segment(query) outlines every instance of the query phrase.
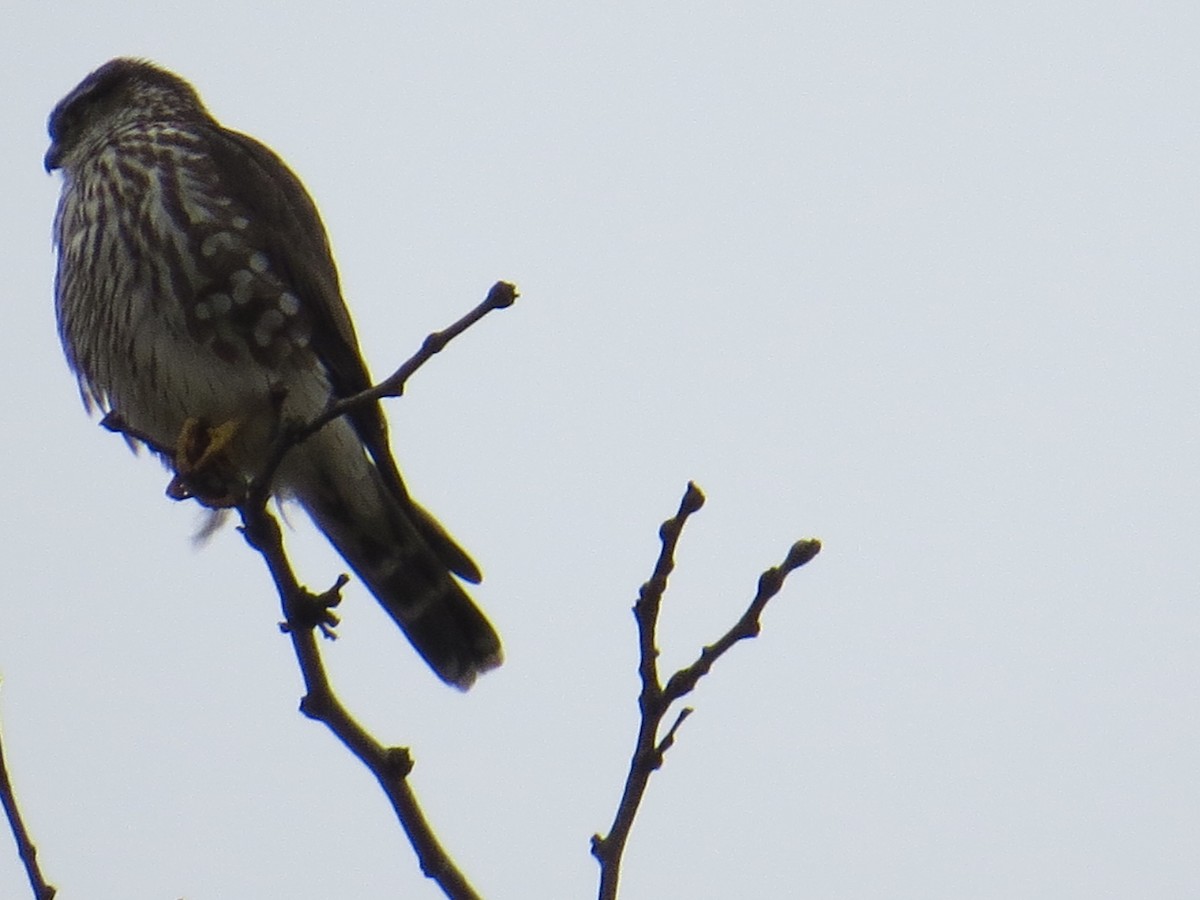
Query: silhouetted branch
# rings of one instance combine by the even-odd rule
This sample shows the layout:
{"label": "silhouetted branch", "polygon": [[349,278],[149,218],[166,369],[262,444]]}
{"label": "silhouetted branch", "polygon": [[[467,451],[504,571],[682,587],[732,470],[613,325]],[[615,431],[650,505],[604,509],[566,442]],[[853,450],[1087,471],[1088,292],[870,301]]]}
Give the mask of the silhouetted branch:
{"label": "silhouetted branch", "polygon": [[322,662],[315,635],[316,627],[326,630],[337,623],[330,610],[340,600],[339,589],[346,583],[345,575],[324,595],[313,595],[298,583],[285,553],[278,521],[261,505],[240,507],[243,523],[242,531],[248,543],[263,555],[280,596],[286,621],[282,628],[289,635],[307,689],[299,707],[305,715],[325,724],[360,761],[375,775],[417,855],[423,873],[437,882],[447,896],[456,900],[476,900],[479,896],[439,842],[420,806],[407,778],[414,764],[406,747],[386,747],[370,735],[350,714],[335,695]]}
{"label": "silhouetted branch", "polygon": [[37,860],[37,851],[31,839],[20,812],[4,755],[2,740],[0,740],[0,797],[24,867],[36,900],[53,900],[57,889],[46,882]]}
{"label": "silhouetted branch", "polygon": [[248,502],[264,502],[269,494],[271,481],[277,468],[288,451],[314,434],[330,422],[344,415],[362,404],[370,403],[386,397],[398,397],[402,395],[407,381],[413,374],[451,341],[492,311],[511,307],[519,295],[514,285],[507,282],[496,282],[479,305],[442,331],[431,333],[424,340],[420,350],[383,381],[359,393],[344,398],[332,399],[326,409],[311,422],[295,427],[281,435],[265,465],[248,490]]}
{"label": "silhouetted branch", "polygon": [[740,640],[759,634],[760,616],[768,601],[780,591],[789,573],[817,555],[821,546],[818,540],[801,540],[792,545],[783,563],[761,574],[756,595],[733,627],[713,644],[704,647],[695,662],[675,672],[664,687],[659,676],[656,634],[659,613],[668,578],[675,565],[674,554],[686,520],[703,506],[704,494],[690,481],[676,515],[664,522],[660,530],[661,550],[651,578],[642,586],[634,610],[639,640],[639,674],[642,686],[639,696],[640,720],[635,746],[621,799],[607,836],[593,835],[592,852],[601,867],[599,900],[614,900],[617,895],[623,853],[651,774],[662,765],[665,752],[673,746],[677,731],[693,710],[685,706],[660,741],[658,735],[664,718],[673,702],[690,692],[721,656]]}
{"label": "silhouetted branch", "polygon": [[314,629],[319,627],[328,637],[337,621],[331,610],[339,601],[344,575],[327,594],[315,596],[299,585],[286,556],[278,523],[265,507],[274,471],[289,450],[356,406],[403,393],[407,379],[454,338],[492,311],[513,305],[517,295],[514,285],[498,281],[481,304],[446,329],[427,336],[418,352],[380,384],[353,396],[331,402],[327,409],[311,422],[282,436],[265,468],[259,473],[239,507],[246,541],[264,556],[282,602],[288,633],[307,688],[300,708],[304,714],[325,724],[376,777],[392,805],[427,877],[433,878],[450,898],[477,898],[479,896],[439,842],[421,808],[407,779],[414,763],[407,747],[383,747],[351,716],[333,692],[319,654]]}
{"label": "silhouetted branch", "polygon": [[731,629],[713,644],[703,648],[698,658],[690,665],[678,671],[671,677],[663,691],[665,702],[670,703],[692,691],[699,679],[708,673],[714,663],[740,640],[757,636],[761,629],[760,616],[768,601],[780,591],[788,574],[813,559],[821,549],[820,541],[813,539],[804,539],[793,544],[781,565],[767,570],[760,576],[756,595],[747,609]]}
{"label": "silhouetted branch", "polygon": [[452,900],[476,900],[479,896],[438,841],[406,779],[414,764],[408,747],[386,747],[368,733],[348,712],[332,689],[318,649],[315,629],[332,638],[338,620],[332,609],[340,602],[340,590],[348,579],[343,575],[326,593],[316,596],[300,585],[286,556],[279,524],[266,507],[274,474],[286,453],[332,421],[362,404],[374,402],[381,398],[402,395],[407,380],[450,341],[492,311],[512,306],[518,294],[512,284],[498,281],[481,304],[447,328],[426,336],[419,351],[380,384],[350,397],[332,400],[323,412],[309,423],[285,423],[265,465],[249,485],[233,490],[221,484],[215,495],[195,487],[179,472],[183,460],[174,460],[176,448],[163,447],[132,429],[116,414],[107,415],[101,424],[145,444],[175,464],[176,474],[167,493],[178,500],[192,496],[206,506],[238,508],[246,541],[264,557],[279,595],[285,619],[282,629],[289,635],[307,689],[299,707],[306,716],[324,723],[377,778],[416,853],[422,871],[436,882]]}

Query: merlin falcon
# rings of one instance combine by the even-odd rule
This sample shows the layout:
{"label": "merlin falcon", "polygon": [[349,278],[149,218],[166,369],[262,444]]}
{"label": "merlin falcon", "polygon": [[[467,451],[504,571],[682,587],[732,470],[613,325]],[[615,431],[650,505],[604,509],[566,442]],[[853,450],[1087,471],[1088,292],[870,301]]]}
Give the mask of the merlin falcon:
{"label": "merlin falcon", "polygon": [[[86,406],[102,411],[158,452],[177,447],[195,429],[220,437],[222,472],[244,488],[262,470],[283,424],[312,422],[333,399],[354,395],[372,385],[341,291],[327,235],[315,204],[298,178],[271,148],[217,123],[188,82],[149,62],[119,57],[90,74],[56,106],[50,117],[46,169],[62,171],[62,192],[55,221],[57,321],[67,360],[77,377]],[[480,570],[433,517],[410,498],[391,451],[381,406],[372,401],[333,421],[286,454],[270,484],[273,496],[300,503],[441,679],[462,689],[502,660],[501,642],[492,626],[458,583],[480,581]]]}

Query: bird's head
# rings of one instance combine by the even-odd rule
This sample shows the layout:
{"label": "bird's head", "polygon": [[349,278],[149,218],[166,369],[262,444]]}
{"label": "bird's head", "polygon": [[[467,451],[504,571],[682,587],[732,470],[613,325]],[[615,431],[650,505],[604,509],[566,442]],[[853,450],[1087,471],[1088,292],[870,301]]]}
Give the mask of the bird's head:
{"label": "bird's head", "polygon": [[196,117],[210,118],[195,90],[181,78],[147,61],[129,58],[118,58],[110,61],[93,72],[56,105],[47,123],[51,144],[43,160],[48,172],[61,168],[71,169],[71,164],[92,155],[126,126],[153,121],[173,122]]}

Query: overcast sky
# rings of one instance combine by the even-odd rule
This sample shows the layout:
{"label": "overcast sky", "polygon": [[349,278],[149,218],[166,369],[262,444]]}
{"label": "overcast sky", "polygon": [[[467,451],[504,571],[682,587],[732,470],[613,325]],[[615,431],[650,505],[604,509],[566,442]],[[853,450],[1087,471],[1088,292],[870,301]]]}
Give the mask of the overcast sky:
{"label": "overcast sky", "polygon": [[[167,473],[84,415],[54,333],[50,228],[60,180],[42,172],[47,112],[88,72],[114,55],[148,56],[193,81],[218,119],[275,147],[305,180],[326,219],[367,360],[382,375],[504,277],[522,286],[519,305],[480,324],[387,404],[397,453],[413,490],[468,546],[487,574],[475,595],[503,632],[509,661],[465,696],[438,683],[358,583],[348,589],[340,641],[326,649],[337,688],[374,734],[414,749],[414,783],[437,830],[483,895],[498,898],[593,897],[597,877],[587,840],[610,823],[637,723],[633,601],[657,554],[656,529],[694,478],[710,497],[687,531],[661,625],[665,665],[679,665],[728,626],[793,539],[818,535],[826,549],[766,610],[763,636],[722,660],[691,700],[696,709],[652,784],[629,849],[622,897],[1182,897],[1200,885],[1200,592],[1196,547],[1200,529],[1200,91],[1200,9],[1195,3],[353,4],[14,2],[0,12],[0,228],[5,266],[0,518],[6,586],[0,604],[0,715],[8,758],[47,872],[65,898],[434,897],[373,779],[323,729],[298,715],[299,679],[265,569],[231,528],[196,550],[197,509],[164,498]],[[289,540],[302,578],[322,588],[345,568],[297,510]],[[28,896],[14,848],[0,838],[0,897]]]}

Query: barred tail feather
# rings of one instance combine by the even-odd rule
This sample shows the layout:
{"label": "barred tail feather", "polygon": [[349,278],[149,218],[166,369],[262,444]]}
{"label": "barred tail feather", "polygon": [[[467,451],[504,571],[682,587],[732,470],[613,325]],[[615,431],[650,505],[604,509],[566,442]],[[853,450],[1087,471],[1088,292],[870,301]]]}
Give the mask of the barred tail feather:
{"label": "barred tail feather", "polygon": [[503,658],[500,640],[492,625],[451,575],[445,560],[432,548],[422,533],[426,523],[416,524],[385,487],[378,471],[363,457],[363,469],[348,478],[342,455],[335,470],[317,465],[309,472],[317,476],[293,487],[297,498],[318,526],[404,632],[413,646],[443,680],[466,691],[479,675],[499,665]]}

